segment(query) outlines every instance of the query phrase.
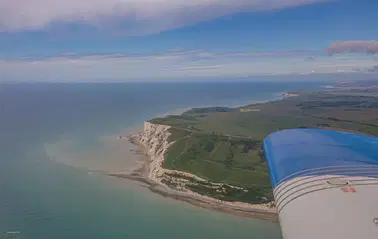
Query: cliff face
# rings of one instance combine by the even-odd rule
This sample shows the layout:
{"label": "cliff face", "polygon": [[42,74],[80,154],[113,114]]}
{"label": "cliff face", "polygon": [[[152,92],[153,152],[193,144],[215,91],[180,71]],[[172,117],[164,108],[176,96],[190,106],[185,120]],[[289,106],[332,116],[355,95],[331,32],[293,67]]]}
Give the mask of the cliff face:
{"label": "cliff face", "polygon": [[168,148],[172,143],[167,142],[170,135],[170,131],[169,133],[170,126],[153,124],[149,122],[144,122],[144,129],[143,133],[139,136],[139,141],[145,148],[152,161],[150,167],[149,178],[154,180],[159,181],[165,170],[161,167],[164,160],[164,156]]}

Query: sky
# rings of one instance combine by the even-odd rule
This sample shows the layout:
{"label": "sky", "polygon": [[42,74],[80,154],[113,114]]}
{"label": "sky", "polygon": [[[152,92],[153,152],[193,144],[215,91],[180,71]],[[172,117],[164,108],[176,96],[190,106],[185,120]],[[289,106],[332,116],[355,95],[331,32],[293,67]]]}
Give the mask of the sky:
{"label": "sky", "polygon": [[353,74],[358,73],[378,76],[378,1],[372,0],[190,0],[0,0],[0,81],[18,82],[23,81],[66,82],[109,81],[113,82],[163,80],[176,81],[192,79],[215,79],[264,76],[289,76]]}

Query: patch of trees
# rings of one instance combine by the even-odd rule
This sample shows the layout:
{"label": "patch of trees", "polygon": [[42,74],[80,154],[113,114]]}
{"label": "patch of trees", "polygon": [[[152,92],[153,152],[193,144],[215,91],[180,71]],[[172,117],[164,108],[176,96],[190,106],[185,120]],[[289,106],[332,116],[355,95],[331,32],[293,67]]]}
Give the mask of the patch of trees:
{"label": "patch of trees", "polygon": [[194,108],[184,113],[185,114],[198,113],[202,113],[219,112],[230,112],[235,111],[235,109],[227,107],[209,107],[207,108]]}
{"label": "patch of trees", "polygon": [[215,141],[210,140],[206,142],[205,149],[207,152],[212,152],[214,148],[215,143],[213,142]]}
{"label": "patch of trees", "polygon": [[224,163],[226,167],[226,168],[231,169],[234,163],[234,153],[233,153],[231,148],[230,148],[225,158]]}
{"label": "patch of trees", "polygon": [[302,109],[308,109],[320,107],[334,108],[336,107],[357,108],[378,108],[378,100],[374,99],[367,99],[363,100],[339,100],[331,101],[333,100],[327,101],[313,101],[303,102],[296,105]]}
{"label": "patch of trees", "polygon": [[328,124],[322,123],[324,124],[317,124],[317,127],[330,127],[330,125]]}

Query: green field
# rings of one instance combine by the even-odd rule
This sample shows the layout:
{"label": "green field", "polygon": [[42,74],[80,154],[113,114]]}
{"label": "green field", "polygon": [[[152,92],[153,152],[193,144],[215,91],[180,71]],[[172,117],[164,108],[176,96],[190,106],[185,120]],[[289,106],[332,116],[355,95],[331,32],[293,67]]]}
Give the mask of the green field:
{"label": "green field", "polygon": [[172,126],[169,141],[176,141],[168,150],[163,167],[178,170],[195,174],[211,182],[222,183],[242,187],[245,191],[230,189],[223,192],[217,192],[202,184],[189,185],[190,189],[200,193],[231,201],[236,200],[248,202],[264,202],[272,199],[268,171],[262,152],[261,145],[262,140],[269,134],[278,130],[294,128],[324,128],[344,130],[378,136],[378,97],[355,94],[351,94],[316,92],[318,93],[303,93],[299,96],[271,102],[251,105],[238,108],[215,107],[209,108],[192,109],[179,116],[170,116],[151,120],[152,123],[168,125]]}

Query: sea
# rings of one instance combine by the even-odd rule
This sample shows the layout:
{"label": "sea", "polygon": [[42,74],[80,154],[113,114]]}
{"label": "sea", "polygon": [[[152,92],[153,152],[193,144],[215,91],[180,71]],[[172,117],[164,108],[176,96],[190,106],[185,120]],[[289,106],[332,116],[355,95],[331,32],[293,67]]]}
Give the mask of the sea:
{"label": "sea", "polygon": [[320,82],[272,82],[147,83],[9,83],[0,85],[0,238],[35,239],[162,239],[170,238],[190,239],[226,238],[271,239],[281,238],[279,225],[268,221],[234,216],[196,207],[189,204],[154,194],[140,183],[106,176],[105,172],[128,172],[137,167],[144,159],[130,152],[135,148],[125,140],[116,138],[141,129],[144,121],[156,116],[180,112],[192,107],[217,106],[238,106],[256,102],[279,99],[283,92],[300,89],[307,90],[321,89],[327,84]]}

